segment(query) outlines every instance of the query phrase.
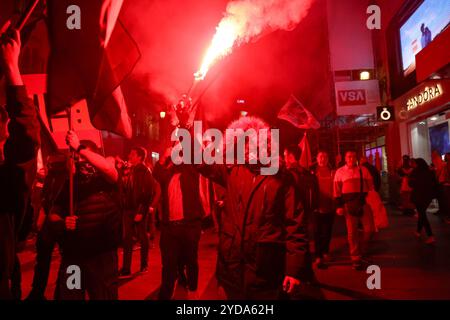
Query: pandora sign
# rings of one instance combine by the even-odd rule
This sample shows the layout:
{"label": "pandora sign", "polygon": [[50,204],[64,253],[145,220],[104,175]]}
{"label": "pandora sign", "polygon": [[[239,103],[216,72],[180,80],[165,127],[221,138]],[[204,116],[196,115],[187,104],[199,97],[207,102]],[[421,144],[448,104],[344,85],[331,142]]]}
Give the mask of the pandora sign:
{"label": "pandora sign", "polygon": [[407,100],[407,109],[408,111],[416,108],[421,105],[422,105],[442,95],[443,92],[442,88],[440,84],[437,84],[431,87],[425,87],[425,89]]}

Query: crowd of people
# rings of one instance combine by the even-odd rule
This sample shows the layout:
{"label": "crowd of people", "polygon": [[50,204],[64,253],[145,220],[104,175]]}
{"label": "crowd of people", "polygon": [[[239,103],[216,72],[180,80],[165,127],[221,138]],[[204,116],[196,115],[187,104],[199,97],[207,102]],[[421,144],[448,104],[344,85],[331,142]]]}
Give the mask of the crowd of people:
{"label": "crowd of people", "polygon": [[[335,214],[345,216],[352,268],[363,271],[369,262],[367,247],[376,229],[387,224],[385,213],[371,203],[382,204],[378,193],[381,184],[380,172],[363,157],[359,159],[355,150],[345,152],[345,164],[338,168],[332,168],[327,151],[319,150],[313,167],[305,168],[300,165],[301,150],[297,144],[285,148],[279,172],[275,175],[260,175],[261,163],[250,164],[247,153],[246,164],[227,165],[213,164],[174,164],[171,157],[172,148],[168,148],[154,166],[147,166],[147,150],[141,147],[132,148],[126,161],[116,157],[104,157],[95,143],[88,140],[80,140],[75,132],[68,131],[66,143],[76,159],[69,162],[66,154],[52,154],[48,159],[37,220],[36,259],[32,289],[28,299],[44,300],[54,248],[58,245],[61,259],[54,297],[59,300],[86,299],[118,299],[119,278],[132,277],[132,255],[135,242],[140,245],[140,273],[149,272],[149,224],[153,226],[158,219],[160,233],[159,242],[162,264],[159,300],[172,299],[176,283],[186,288],[189,299],[197,299],[199,274],[198,251],[204,217],[208,214],[212,216],[218,235],[216,278],[227,299],[274,299],[295,298],[300,284],[314,281],[314,266],[323,269],[328,267]],[[31,192],[36,170],[36,160],[39,147],[39,123],[36,109],[28,98],[19,71],[20,36],[17,32],[2,43],[0,61],[7,85],[7,105],[2,114],[2,162],[0,168],[0,299],[20,299],[20,263],[17,253],[18,244],[27,237],[28,230],[26,220],[32,213]],[[417,209],[419,215],[417,234],[424,228],[428,236],[427,243],[433,242],[431,228],[426,216],[426,210],[432,199],[448,191],[449,165],[433,169],[444,171],[441,186],[435,182],[436,176],[423,159],[415,159],[413,167],[409,158],[405,157],[399,173],[406,181],[402,186],[403,211]],[[232,128],[270,128],[263,120],[252,117],[242,117],[231,124]],[[75,289],[68,286],[72,273],[67,271],[75,265],[81,270],[81,286]],[[123,247],[122,267],[119,268],[118,252]],[[314,250],[310,249],[309,232],[313,237]],[[274,140],[268,148],[277,148]]]}
{"label": "crowd of people", "polygon": [[449,224],[450,220],[450,153],[445,154],[445,160],[435,151],[432,152],[432,164],[430,165],[422,158],[412,158],[408,155],[404,155],[402,159],[402,163],[397,172],[401,182],[400,191],[401,197],[400,208],[404,215],[411,216],[417,215],[418,221],[416,236],[420,239],[422,230],[425,230],[427,237],[426,242],[430,244],[434,243],[435,239],[427,216],[427,209],[435,198],[437,201],[439,210],[435,213]]}

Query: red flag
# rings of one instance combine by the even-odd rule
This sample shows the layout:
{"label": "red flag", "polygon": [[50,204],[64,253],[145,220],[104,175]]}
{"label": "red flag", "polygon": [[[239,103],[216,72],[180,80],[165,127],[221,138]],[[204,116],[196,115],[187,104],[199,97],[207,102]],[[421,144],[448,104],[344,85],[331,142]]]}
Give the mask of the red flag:
{"label": "red flag", "polygon": [[280,110],[278,114],[278,118],[287,121],[298,128],[303,129],[317,129],[320,127],[320,123],[316,119],[309,110],[307,110],[299,100],[292,94],[285,104]]}
{"label": "red flag", "polygon": [[308,139],[307,138],[307,134],[305,133],[303,138],[299,144],[299,148],[300,147],[302,151],[300,159],[300,165],[304,168],[308,169],[311,167],[312,163],[312,159],[311,152]]}
{"label": "red flag", "polygon": [[[48,7],[50,47],[51,47],[48,70],[48,94],[47,112],[51,115],[62,111],[83,99],[87,100],[90,118],[93,126],[100,130],[107,130],[130,138],[132,133],[130,118],[128,116],[125,100],[121,90],[120,84],[133,69],[140,57],[139,51],[136,44],[117,18],[124,0],[48,0]],[[72,18],[78,11],[80,13],[79,28],[69,27]]]}

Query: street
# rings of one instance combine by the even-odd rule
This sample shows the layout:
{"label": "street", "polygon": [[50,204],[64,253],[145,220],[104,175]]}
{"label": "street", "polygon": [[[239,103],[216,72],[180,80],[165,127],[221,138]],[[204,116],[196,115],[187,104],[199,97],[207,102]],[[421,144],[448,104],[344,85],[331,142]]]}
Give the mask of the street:
{"label": "street", "polygon": [[[381,268],[381,289],[369,290],[365,284],[370,275],[363,271],[352,270],[348,254],[344,218],[336,217],[331,245],[331,261],[328,269],[320,270],[314,269],[319,285],[311,287],[303,287],[302,292],[306,299],[348,300],[357,299],[450,299],[450,276],[448,272],[450,265],[450,226],[444,223],[432,213],[428,214],[437,241],[435,245],[428,245],[416,238],[414,234],[417,218],[403,216],[397,211],[389,209],[389,227],[377,233],[371,247],[371,262]],[[161,270],[160,252],[156,241],[155,247],[150,250],[150,258],[149,273],[139,275],[139,251],[135,250],[133,254],[132,278],[120,281],[119,296],[121,300],[153,300],[157,298],[160,282]],[[219,293],[214,275],[216,256],[216,245],[217,235],[209,229],[203,233],[199,250],[199,298],[203,300],[222,299],[223,295]],[[31,288],[35,255],[34,248],[34,240],[29,240],[24,251],[20,254],[23,276],[22,282],[23,298],[27,296]],[[52,268],[46,294],[47,299],[52,299],[59,262],[59,253],[55,249],[52,261]],[[187,293],[183,288],[176,288],[174,299],[187,299]],[[119,252],[119,262],[121,258],[121,252]]]}

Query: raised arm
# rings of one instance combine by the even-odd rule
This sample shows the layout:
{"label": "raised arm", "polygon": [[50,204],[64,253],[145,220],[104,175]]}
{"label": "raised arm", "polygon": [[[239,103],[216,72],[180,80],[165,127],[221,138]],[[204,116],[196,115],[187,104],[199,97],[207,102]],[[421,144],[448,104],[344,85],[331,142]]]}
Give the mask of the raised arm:
{"label": "raised arm", "polygon": [[112,182],[118,182],[118,174],[117,170],[115,166],[115,162],[113,158],[106,158],[99,154],[93,151],[88,148],[82,148],[78,137],[74,131],[69,131],[66,137],[66,141],[69,146],[74,150],[78,151],[81,157],[85,159],[93,166],[105,175],[106,178]]}
{"label": "raised arm", "polygon": [[7,163],[20,165],[35,159],[40,145],[40,126],[38,121],[36,108],[28,97],[19,71],[18,60],[21,46],[20,35],[18,31],[14,30],[13,35],[4,37],[1,41],[0,50],[0,66],[5,78],[7,87],[6,91],[7,102],[6,109],[9,118],[8,131],[9,135],[5,143],[4,150],[4,156]]}

